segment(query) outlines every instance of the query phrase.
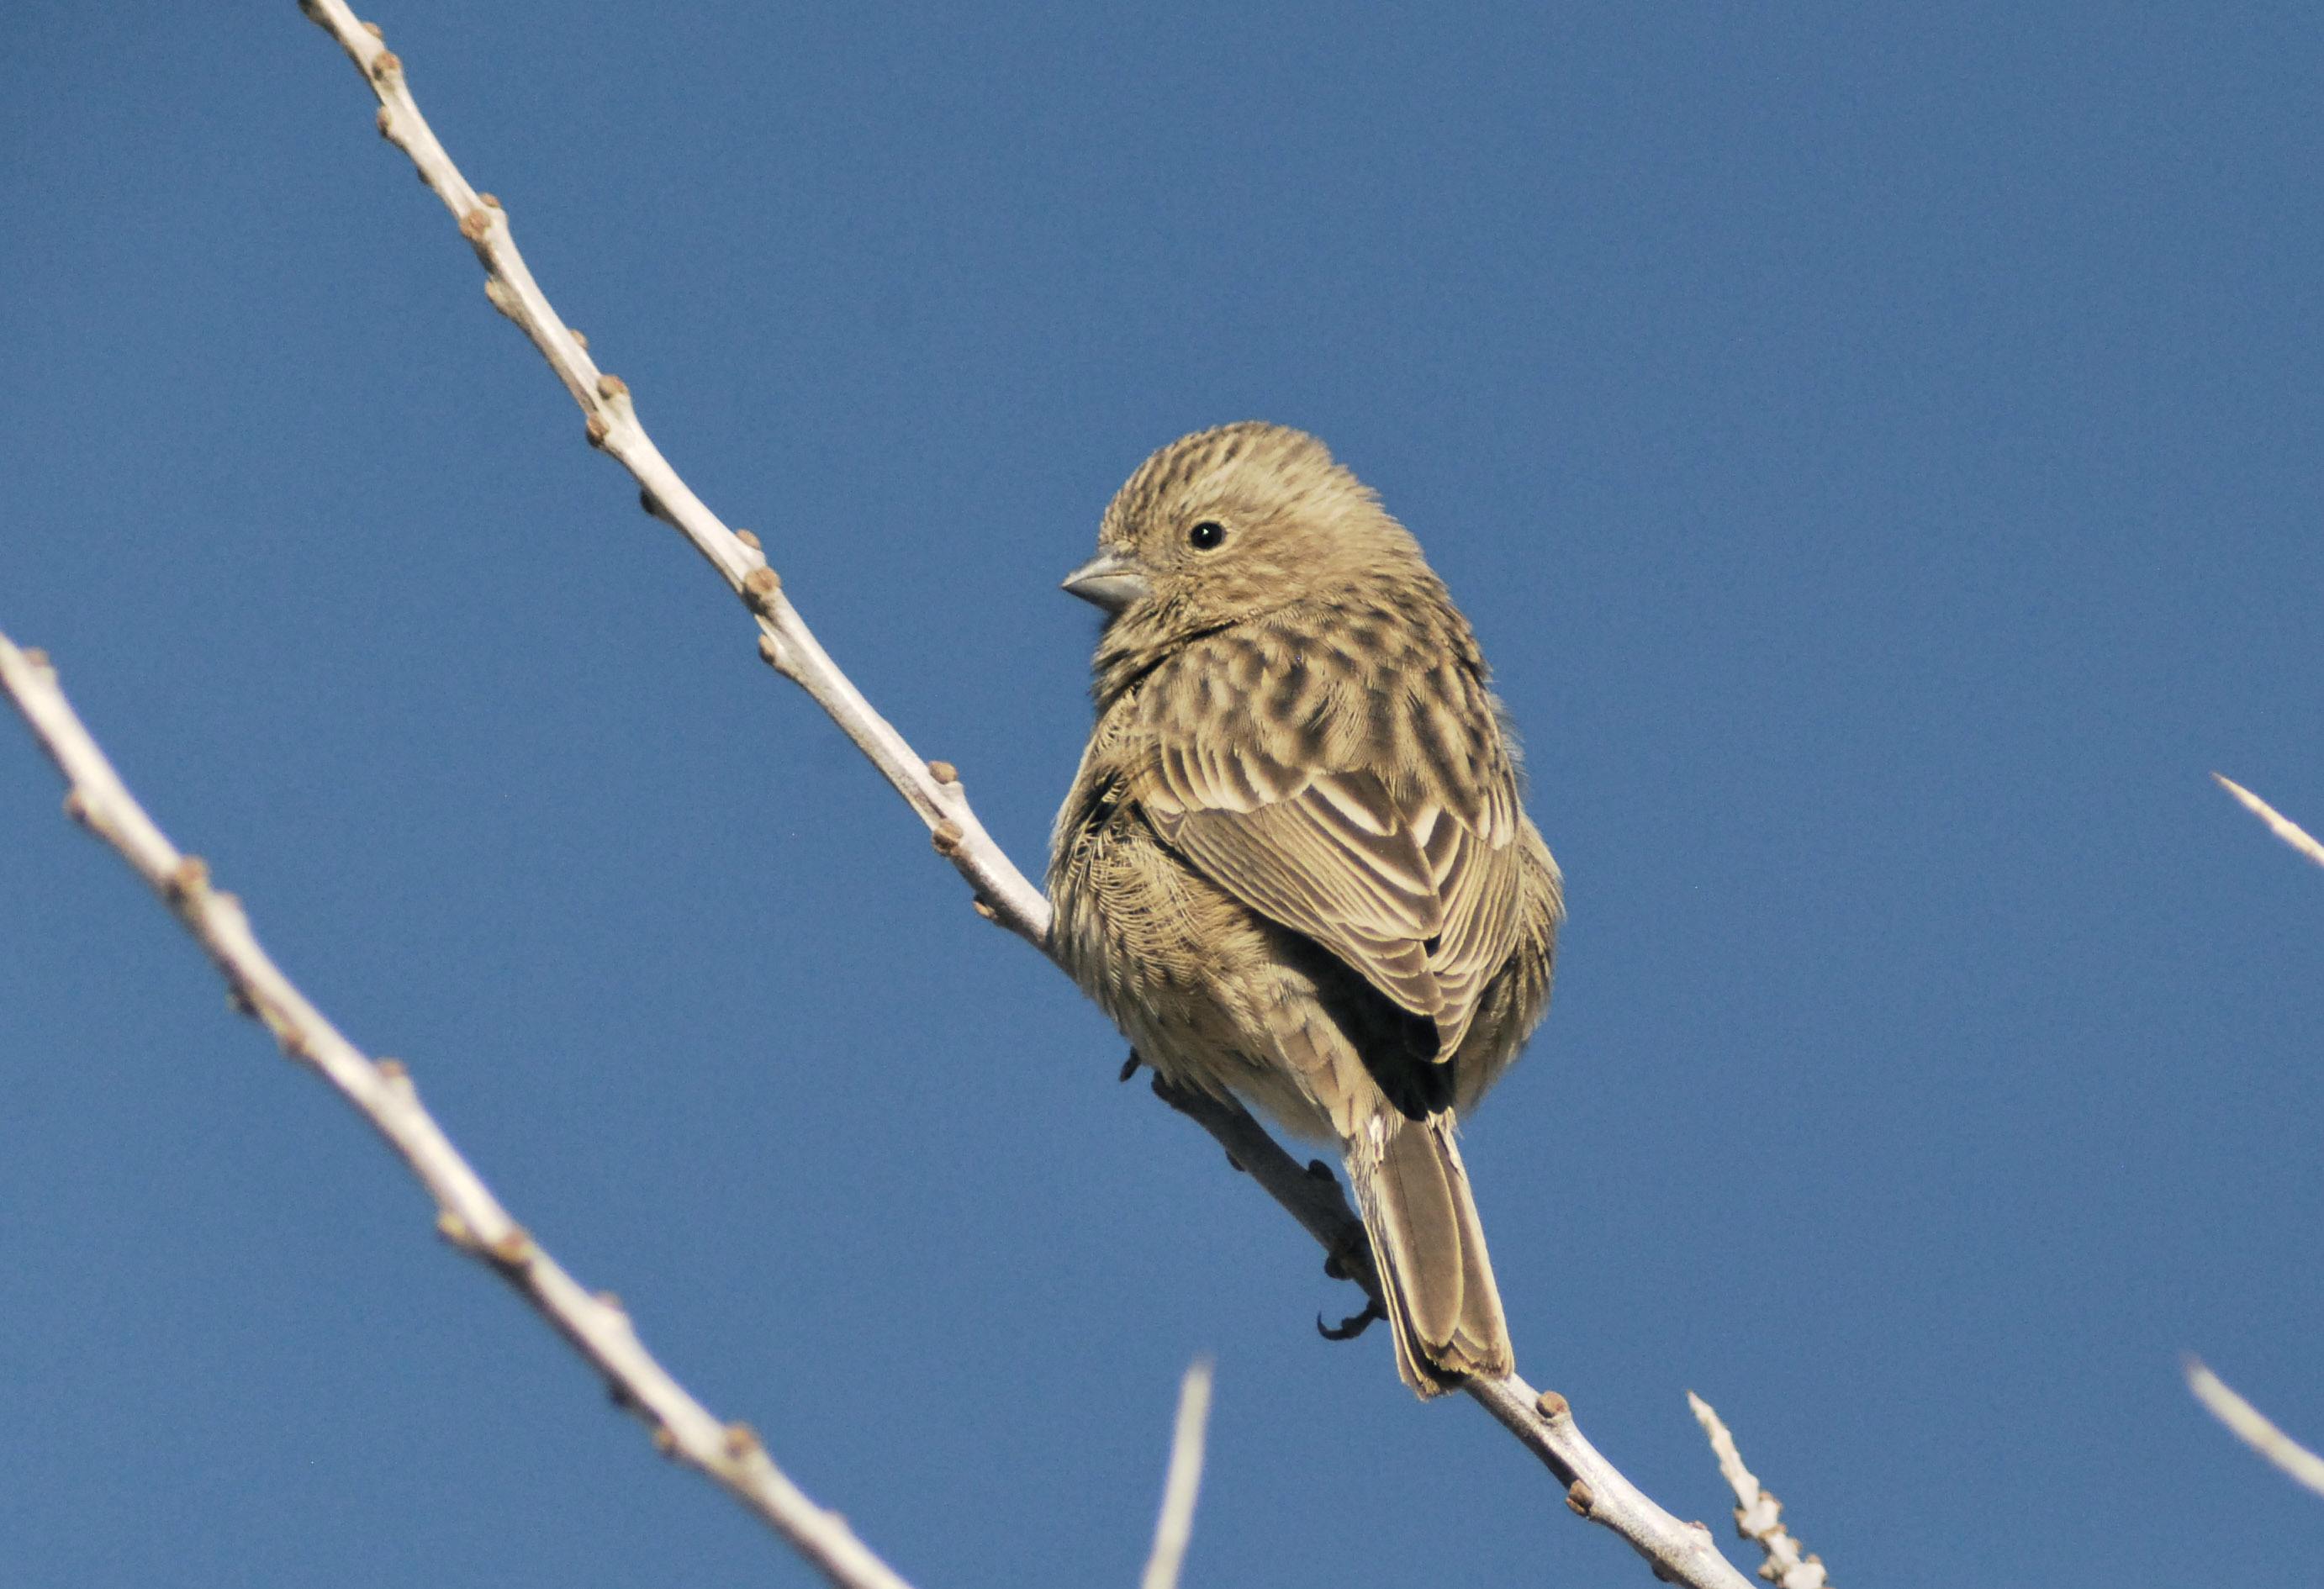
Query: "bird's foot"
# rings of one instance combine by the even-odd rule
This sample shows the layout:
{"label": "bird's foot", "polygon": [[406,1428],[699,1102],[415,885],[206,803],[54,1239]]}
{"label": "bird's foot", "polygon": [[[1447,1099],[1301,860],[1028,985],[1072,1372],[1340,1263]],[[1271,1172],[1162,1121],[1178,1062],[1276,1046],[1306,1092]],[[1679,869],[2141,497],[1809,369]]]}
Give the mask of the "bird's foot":
{"label": "bird's foot", "polygon": [[1368,1298],[1366,1306],[1362,1311],[1346,1317],[1336,1326],[1326,1326],[1319,1314],[1316,1323],[1317,1331],[1324,1339],[1337,1342],[1353,1339],[1364,1333],[1372,1323],[1385,1318],[1386,1315],[1379,1301]]}

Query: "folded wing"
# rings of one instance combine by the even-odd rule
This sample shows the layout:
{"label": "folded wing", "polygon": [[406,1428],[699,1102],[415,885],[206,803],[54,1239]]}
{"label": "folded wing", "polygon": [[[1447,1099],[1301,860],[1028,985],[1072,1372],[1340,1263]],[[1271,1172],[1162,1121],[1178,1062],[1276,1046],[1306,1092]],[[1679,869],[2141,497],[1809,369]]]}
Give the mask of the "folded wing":
{"label": "folded wing", "polygon": [[1357,765],[1303,767],[1296,745],[1272,745],[1247,714],[1205,714],[1200,722],[1158,725],[1157,755],[1139,799],[1159,835],[1198,869],[1256,911],[1320,943],[1400,1008],[1435,1022],[1439,1061],[1456,1052],[1488,984],[1516,947],[1519,925],[1518,818],[1513,771],[1480,683],[1452,723],[1439,700],[1407,690],[1370,706],[1405,717],[1336,736],[1308,725],[1300,737],[1308,744],[1351,744],[1375,749],[1345,758]]}

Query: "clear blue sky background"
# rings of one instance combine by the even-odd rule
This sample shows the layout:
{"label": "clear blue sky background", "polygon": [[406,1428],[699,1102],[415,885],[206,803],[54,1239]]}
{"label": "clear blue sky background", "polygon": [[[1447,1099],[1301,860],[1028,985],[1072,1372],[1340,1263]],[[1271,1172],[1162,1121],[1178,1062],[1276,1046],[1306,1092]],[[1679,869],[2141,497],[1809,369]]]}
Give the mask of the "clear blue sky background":
{"label": "clear blue sky background", "polygon": [[[2324,340],[2319,327],[2324,18],[2292,5],[1269,8],[704,7],[378,1],[425,109],[682,471],[730,522],[754,527],[825,642],[925,753],[959,762],[987,823],[1032,868],[1083,739],[1093,614],[1057,592],[1111,490],[1148,449],[1195,426],[1259,415],[1320,432],[1417,532],[1479,628],[1532,751],[1534,812],[1567,868],[1572,916],[1548,1026],[1468,1136],[1525,1370],[1680,1516],[1727,1516],[1683,1391],[1709,1396],[1844,1584],[2313,1584],[2324,1510],[2234,1444],[2180,1389],[2179,1353],[2195,1349],[2295,1432],[2324,1440],[2324,882],[2211,786],[2217,767],[2324,827]],[[53,651],[77,702],[164,825],[247,899],[276,954],[358,1042],[397,1056],[517,1213],[590,1284],[619,1290],[674,1369],[923,1585],[1129,1584],[1148,1541],[1178,1372],[1217,1354],[1216,1431],[1189,1584],[1646,1584],[1477,1409],[1412,1401],[1379,1339],[1326,1346],[1311,1320],[1351,1307],[1305,1239],[1195,1132],[1114,1075],[1123,1044],[1037,956],[976,919],[916,823],[807,701],[757,663],[751,624],[604,459],[402,157],[375,138],[365,88],[296,7],[17,3],[0,48],[0,627]],[[349,1113],[226,1011],[212,973],[114,858],[59,819],[57,781],[23,734],[0,726],[0,1572],[9,1585],[803,1584],[807,1573],[705,1484],[667,1468],[531,1315],[433,1237],[429,1206]]]}

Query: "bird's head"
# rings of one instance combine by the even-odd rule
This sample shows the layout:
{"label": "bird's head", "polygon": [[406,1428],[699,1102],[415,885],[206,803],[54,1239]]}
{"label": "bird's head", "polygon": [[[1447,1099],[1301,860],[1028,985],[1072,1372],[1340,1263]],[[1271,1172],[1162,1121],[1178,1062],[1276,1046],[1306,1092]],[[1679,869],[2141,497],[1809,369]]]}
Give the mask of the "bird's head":
{"label": "bird's head", "polygon": [[1315,438],[1286,427],[1248,420],[1192,434],[1152,454],[1117,494],[1101,522],[1098,555],[1068,576],[1062,587],[1110,614],[1098,661],[1101,674],[1160,656],[1202,633],[1259,619],[1295,605],[1330,600],[1375,585],[1436,587],[1415,540]]}

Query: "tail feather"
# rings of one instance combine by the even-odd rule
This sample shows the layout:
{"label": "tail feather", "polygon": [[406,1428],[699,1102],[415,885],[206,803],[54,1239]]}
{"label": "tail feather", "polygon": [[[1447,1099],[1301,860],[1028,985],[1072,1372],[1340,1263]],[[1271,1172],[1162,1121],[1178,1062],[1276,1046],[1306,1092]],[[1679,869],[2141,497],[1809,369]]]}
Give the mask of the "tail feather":
{"label": "tail feather", "polygon": [[1349,1145],[1348,1166],[1372,1246],[1403,1380],[1425,1399],[1452,1390],[1463,1376],[1504,1376],[1513,1370],[1513,1353],[1480,1220],[1453,1137],[1453,1116],[1445,1111],[1416,1122],[1388,1114],[1367,1123],[1363,1138]]}

